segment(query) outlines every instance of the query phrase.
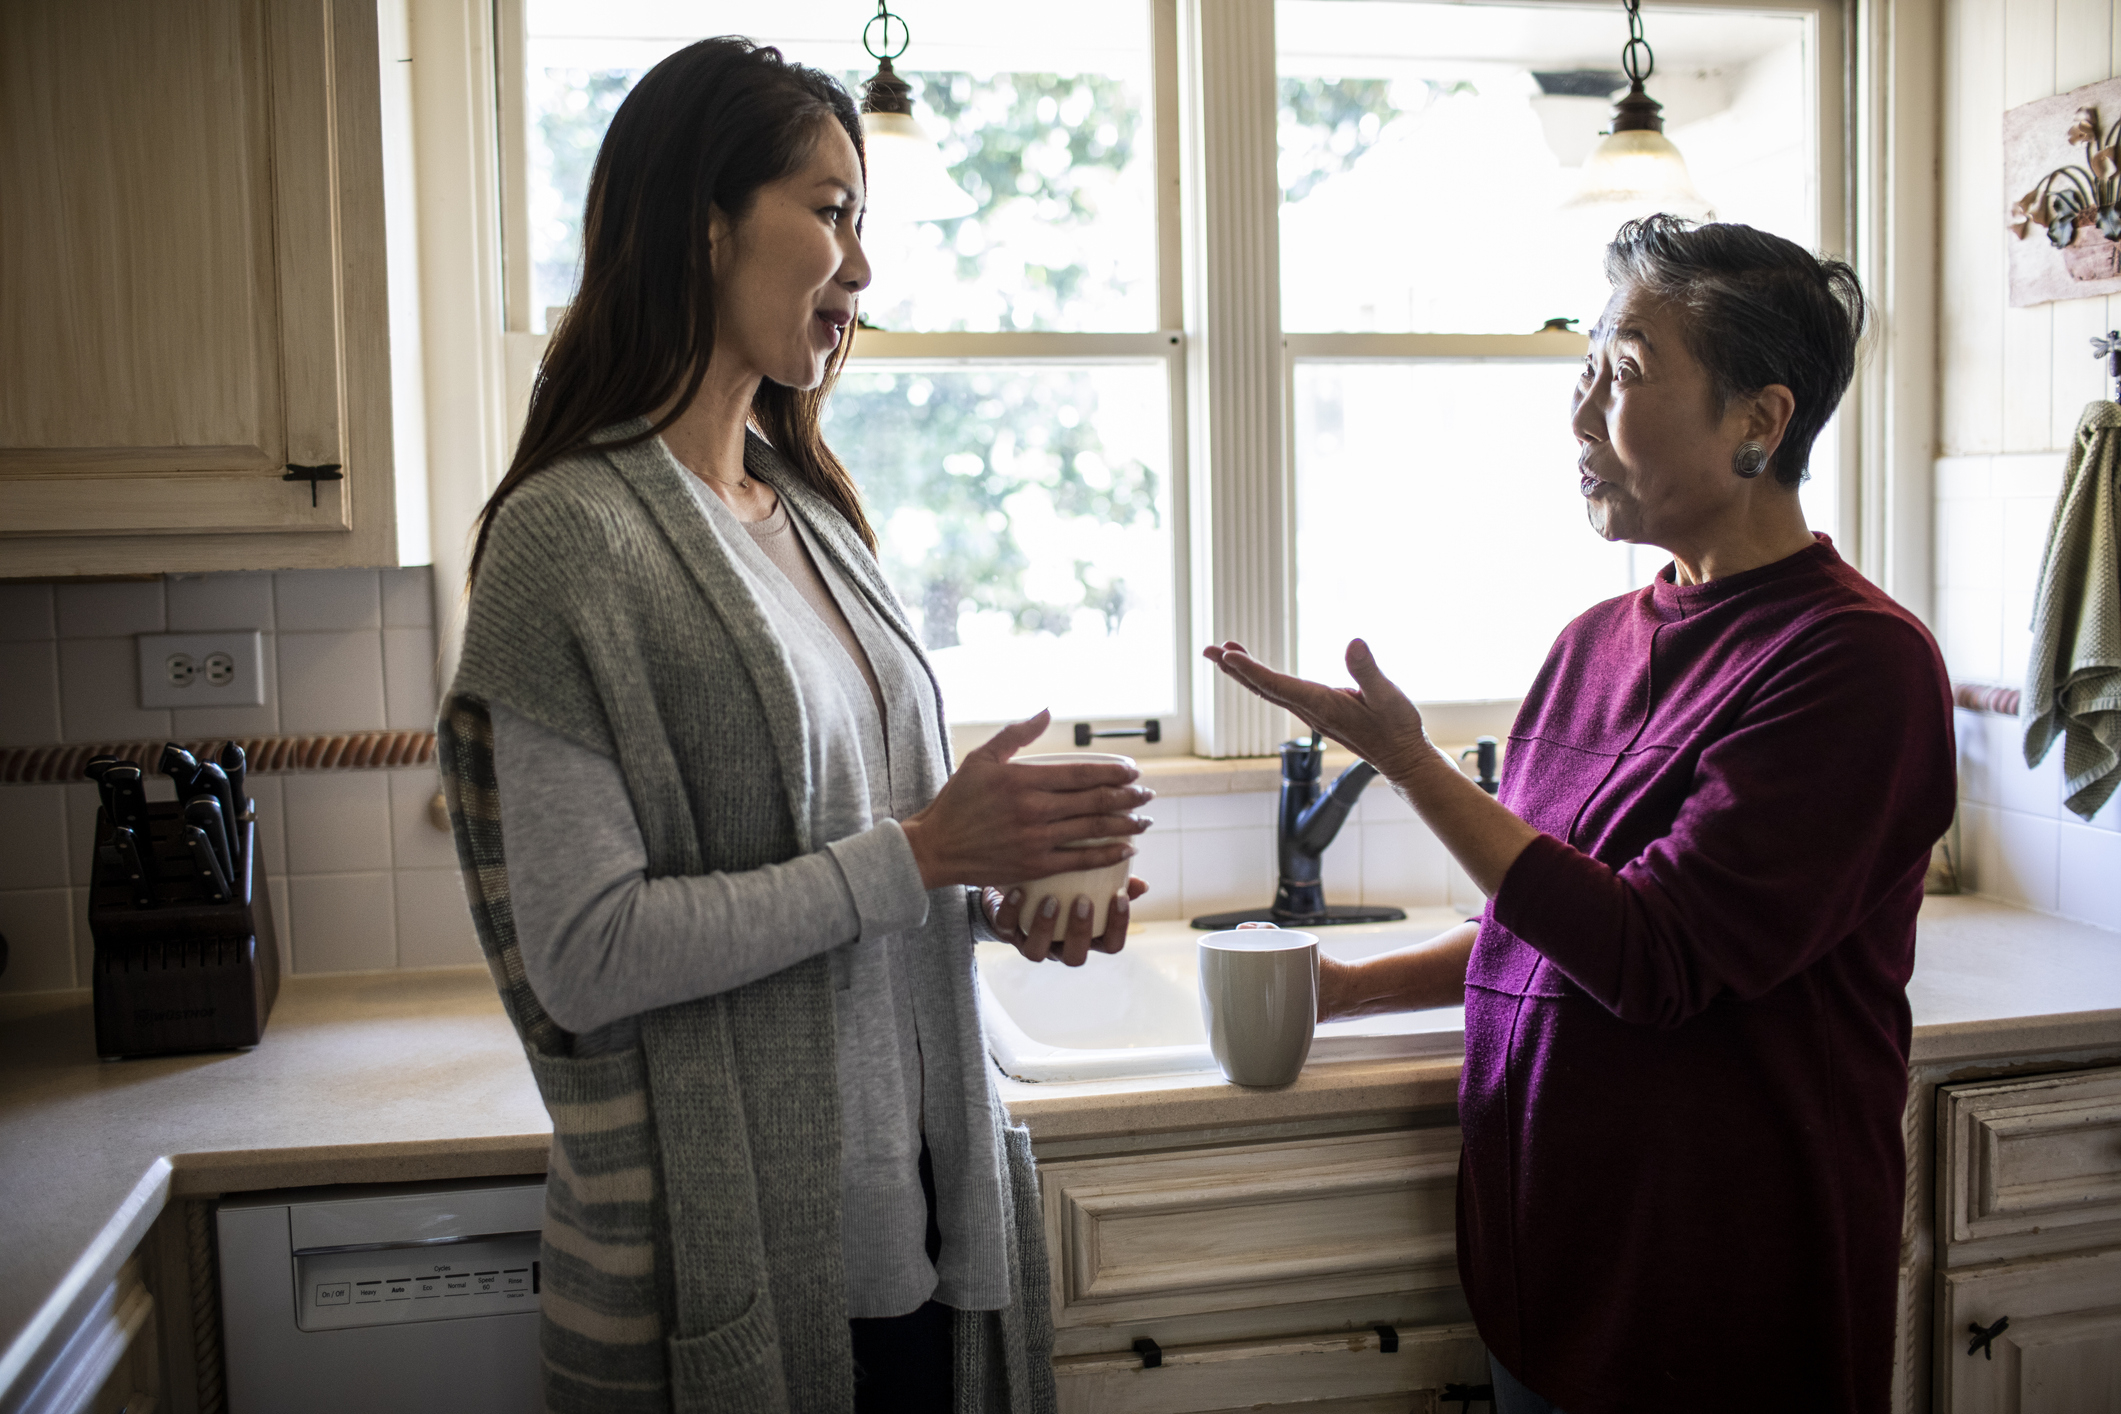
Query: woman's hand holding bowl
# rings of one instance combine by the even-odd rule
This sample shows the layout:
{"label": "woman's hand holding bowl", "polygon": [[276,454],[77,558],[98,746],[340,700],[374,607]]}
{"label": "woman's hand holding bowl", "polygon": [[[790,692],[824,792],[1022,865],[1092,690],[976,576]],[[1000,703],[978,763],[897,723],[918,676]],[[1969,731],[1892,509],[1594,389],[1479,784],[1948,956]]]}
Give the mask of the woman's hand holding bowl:
{"label": "woman's hand holding bowl", "polygon": [[[998,933],[1035,961],[1052,956],[1079,966],[1089,951],[1118,952],[1123,945],[1129,914],[1127,903],[1147,889],[1140,879],[1129,879],[1125,893],[1111,902],[1103,936],[1092,938],[1090,912],[1071,908],[1064,920],[1057,909],[1025,921],[1017,916],[1023,895],[1011,886],[1058,874],[1113,865],[1135,854],[1129,839],[1149,827],[1149,818],[1133,812],[1154,798],[1154,792],[1138,784],[1138,769],[1118,762],[1030,765],[1009,759],[1045,732],[1049,713],[1007,726],[970,754],[928,807],[902,823],[927,888],[963,883],[982,887],[988,917]],[[1111,843],[1080,845],[1098,838]]]}
{"label": "woman's hand holding bowl", "polygon": [[1064,918],[1054,897],[1045,899],[1040,913],[1030,918],[1023,917],[1024,890],[983,889],[983,902],[989,922],[999,936],[1013,944],[1029,961],[1059,960],[1071,967],[1081,966],[1091,952],[1115,954],[1123,949],[1130,920],[1131,902],[1147,891],[1148,885],[1141,878],[1129,876],[1124,891],[1115,895],[1109,906],[1103,935],[1092,937],[1094,918],[1089,899],[1077,899]]}

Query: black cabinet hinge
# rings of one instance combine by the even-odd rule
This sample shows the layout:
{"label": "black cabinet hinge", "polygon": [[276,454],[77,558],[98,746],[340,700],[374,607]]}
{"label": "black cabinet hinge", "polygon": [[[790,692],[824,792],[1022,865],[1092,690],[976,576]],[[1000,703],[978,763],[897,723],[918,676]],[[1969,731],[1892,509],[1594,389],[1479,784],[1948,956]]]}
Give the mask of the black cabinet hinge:
{"label": "black cabinet hinge", "polygon": [[1141,1357],[1143,1369],[1161,1368],[1163,1356],[1159,1344],[1146,1336],[1133,1340],[1132,1349]]}
{"label": "black cabinet hinge", "polygon": [[321,481],[340,481],[344,479],[340,464],[310,465],[288,464],[282,479],[286,482],[307,481],[311,486],[313,508],[318,504],[317,483]]}

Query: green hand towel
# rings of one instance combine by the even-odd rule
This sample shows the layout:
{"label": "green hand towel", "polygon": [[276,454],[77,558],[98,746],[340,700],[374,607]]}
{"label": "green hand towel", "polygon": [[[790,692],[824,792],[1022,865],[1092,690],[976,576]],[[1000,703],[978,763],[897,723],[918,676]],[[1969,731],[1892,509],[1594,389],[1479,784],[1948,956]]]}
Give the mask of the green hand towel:
{"label": "green hand towel", "polygon": [[2028,766],[2038,765],[2059,735],[2064,741],[2065,804],[2078,816],[2089,820],[2121,784],[2121,404],[2099,400],[2089,405],[2080,419],[2047,540],[2032,626],[2033,642],[2021,712],[2025,724],[2024,753]]}

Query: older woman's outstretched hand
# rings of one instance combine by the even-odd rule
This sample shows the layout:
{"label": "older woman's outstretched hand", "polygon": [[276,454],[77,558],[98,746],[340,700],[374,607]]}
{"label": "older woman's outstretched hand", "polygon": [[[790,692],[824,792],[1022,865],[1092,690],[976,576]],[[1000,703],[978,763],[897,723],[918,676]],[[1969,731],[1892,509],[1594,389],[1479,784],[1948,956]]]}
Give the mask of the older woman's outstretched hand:
{"label": "older woman's outstretched hand", "polygon": [[1272,670],[1251,657],[1235,640],[1205,648],[1203,654],[1229,676],[1266,701],[1282,707],[1378,768],[1389,780],[1402,781],[1416,762],[1434,753],[1428,745],[1420,712],[1409,698],[1381,672],[1365,642],[1358,638],[1350,641],[1344,660],[1357,685],[1354,689],[1336,688]]}
{"label": "older woman's outstretched hand", "polygon": [[1538,833],[1460,772],[1455,763],[1428,740],[1419,710],[1378,668],[1366,644],[1358,638],[1350,642],[1345,660],[1357,687],[1343,690],[1277,672],[1258,663],[1235,641],[1205,648],[1204,655],[1262,699],[1280,706],[1369,762],[1403,795],[1482,891],[1493,897],[1508,869]]}

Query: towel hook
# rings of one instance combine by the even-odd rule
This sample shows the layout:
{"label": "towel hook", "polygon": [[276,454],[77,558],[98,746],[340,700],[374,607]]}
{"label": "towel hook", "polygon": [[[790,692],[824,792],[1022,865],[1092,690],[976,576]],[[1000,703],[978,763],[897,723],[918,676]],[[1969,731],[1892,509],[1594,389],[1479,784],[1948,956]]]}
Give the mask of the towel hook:
{"label": "towel hook", "polygon": [[2108,359],[2108,375],[2112,381],[2112,401],[2121,402],[2121,331],[2110,331],[2106,336],[2093,336],[2090,341],[2095,357]]}

